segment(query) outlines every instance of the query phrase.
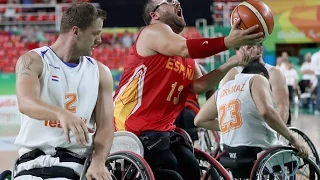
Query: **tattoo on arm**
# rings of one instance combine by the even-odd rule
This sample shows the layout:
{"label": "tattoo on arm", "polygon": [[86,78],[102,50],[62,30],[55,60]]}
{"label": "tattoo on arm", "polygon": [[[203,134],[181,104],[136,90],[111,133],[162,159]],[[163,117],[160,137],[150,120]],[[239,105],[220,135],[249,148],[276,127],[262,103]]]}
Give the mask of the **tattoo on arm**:
{"label": "tattoo on arm", "polygon": [[[21,75],[26,75],[31,76],[30,72],[31,70],[30,66],[32,65],[33,61],[30,56],[24,55],[25,56],[22,56],[20,61],[18,62],[17,69],[16,73],[18,77],[23,76]],[[25,57],[27,56],[27,58]]]}

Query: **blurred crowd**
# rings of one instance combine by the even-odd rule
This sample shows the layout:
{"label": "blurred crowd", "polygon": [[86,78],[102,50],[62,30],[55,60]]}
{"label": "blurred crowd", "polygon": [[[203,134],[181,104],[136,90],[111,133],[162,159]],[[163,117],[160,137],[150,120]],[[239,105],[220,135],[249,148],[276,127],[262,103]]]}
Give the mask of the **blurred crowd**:
{"label": "blurred crowd", "polygon": [[[281,56],[277,57],[276,63],[276,67],[278,67],[283,73],[285,77],[288,86],[289,94],[289,101],[292,108],[296,103],[303,107],[309,108],[310,112],[314,110],[316,105],[320,98],[320,93],[318,89],[320,77],[320,51],[314,53],[308,52],[304,54],[303,58],[301,63],[290,60],[290,57],[287,52],[282,52]],[[315,113],[320,114],[318,107]]]}

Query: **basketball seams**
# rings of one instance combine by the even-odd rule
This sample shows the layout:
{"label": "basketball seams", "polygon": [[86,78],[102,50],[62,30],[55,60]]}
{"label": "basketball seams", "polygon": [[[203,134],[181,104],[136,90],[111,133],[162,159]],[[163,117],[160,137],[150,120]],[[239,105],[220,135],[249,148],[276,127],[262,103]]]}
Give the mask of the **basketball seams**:
{"label": "basketball seams", "polygon": [[239,8],[237,6],[236,10],[238,11],[236,11],[238,15],[238,16],[245,27],[247,30],[248,28],[248,26],[244,23],[246,22],[242,21],[241,16],[239,12]]}
{"label": "basketball seams", "polygon": [[252,5],[251,4],[246,2],[242,2],[242,3],[238,5],[243,5],[245,6],[252,11],[259,20],[259,21],[262,26],[265,36],[266,37],[267,37],[271,34],[269,34],[269,30],[265,20],[258,10]]}

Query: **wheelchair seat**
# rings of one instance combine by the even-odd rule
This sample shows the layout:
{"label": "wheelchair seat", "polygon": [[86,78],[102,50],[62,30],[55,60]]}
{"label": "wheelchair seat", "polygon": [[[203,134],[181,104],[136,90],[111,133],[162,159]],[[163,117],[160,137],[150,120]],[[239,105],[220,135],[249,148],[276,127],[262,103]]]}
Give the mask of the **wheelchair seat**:
{"label": "wheelchair seat", "polygon": [[131,151],[141,156],[142,157],[144,157],[144,149],[142,144],[139,138],[134,134],[130,132],[126,131],[118,131],[114,133],[114,138],[112,146],[110,152],[110,154],[120,151]]}

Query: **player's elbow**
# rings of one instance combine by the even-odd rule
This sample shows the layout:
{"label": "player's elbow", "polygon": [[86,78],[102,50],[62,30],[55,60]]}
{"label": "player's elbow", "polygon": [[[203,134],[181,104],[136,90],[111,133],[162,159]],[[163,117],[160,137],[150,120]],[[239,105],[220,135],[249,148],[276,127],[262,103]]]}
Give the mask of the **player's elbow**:
{"label": "player's elbow", "polygon": [[23,114],[28,115],[31,111],[30,107],[31,108],[33,108],[32,104],[33,98],[28,96],[24,96],[22,97],[18,97],[18,105],[19,111]]}
{"label": "player's elbow", "polygon": [[260,114],[263,119],[270,119],[271,115],[272,117],[274,113],[278,113],[271,107],[267,107],[259,109]]}
{"label": "player's elbow", "polygon": [[20,97],[16,100],[18,100],[18,104],[19,112],[23,114],[26,114],[27,115],[29,111],[30,107],[30,97],[24,96],[25,97]]}
{"label": "player's elbow", "polygon": [[204,83],[198,79],[199,80],[195,80],[191,83],[190,90],[191,91],[196,94],[202,94],[208,92],[210,89],[206,87]]}
{"label": "player's elbow", "polygon": [[196,117],[194,119],[194,125],[197,127],[202,127],[202,124],[203,120],[201,120],[201,119],[197,114]]}

